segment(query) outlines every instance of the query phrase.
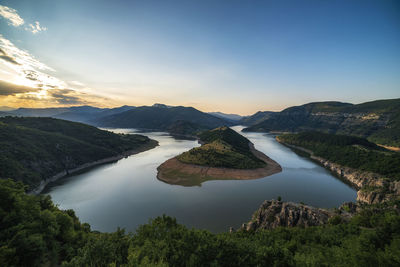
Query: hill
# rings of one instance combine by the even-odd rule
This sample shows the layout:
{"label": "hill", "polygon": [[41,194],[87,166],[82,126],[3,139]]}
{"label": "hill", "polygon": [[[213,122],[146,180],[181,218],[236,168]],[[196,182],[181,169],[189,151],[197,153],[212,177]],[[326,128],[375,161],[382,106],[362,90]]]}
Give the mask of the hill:
{"label": "hill", "polygon": [[188,121],[180,120],[176,120],[178,121],[174,121],[171,125],[170,124],[166,130],[173,136],[179,138],[183,138],[196,139],[198,134],[199,134],[204,131],[208,130],[208,128]]}
{"label": "hill", "polygon": [[165,162],[158,167],[158,179],[171,184],[178,184],[187,186],[198,185],[207,180],[228,179],[254,179],[268,176],[281,171],[281,167],[275,162],[262,153],[254,149],[253,144],[247,139],[228,127],[224,126],[208,131],[199,134],[198,136],[202,145],[181,154]]}
{"label": "hill", "polygon": [[241,169],[245,169],[262,168],[267,164],[253,154],[250,149],[250,141],[230,128],[226,127],[222,127],[199,134],[199,137],[203,145],[192,149],[177,156],[178,160],[184,163],[213,167]]}
{"label": "hill", "polygon": [[123,106],[115,108],[101,108],[89,106],[74,106],[72,107],[50,108],[21,108],[9,111],[9,115],[13,115],[27,117],[50,117],[86,123],[97,118],[101,117],[115,114],[129,110],[135,107],[130,106]]}
{"label": "hill", "polygon": [[250,116],[243,117],[238,123],[238,124],[248,126],[254,125],[259,123],[269,118],[275,114],[277,112],[267,111],[260,111]]}
{"label": "hill", "polygon": [[142,106],[128,111],[113,115],[103,117],[93,121],[93,124],[103,127],[135,128],[167,131],[166,130],[177,121],[185,121],[190,123],[199,125],[208,129],[218,127],[224,125],[230,125],[233,123],[200,111],[192,107],[174,106],[169,106],[157,104],[152,106]]}
{"label": "hill", "polygon": [[301,147],[312,151],[315,156],[321,157],[338,164],[359,170],[373,172],[394,180],[400,180],[400,153],[390,151],[376,145],[363,138],[351,136],[330,134],[318,132],[303,132],[296,134],[285,134],[279,136],[279,140],[285,143]]}
{"label": "hill", "polygon": [[335,102],[318,102],[306,104],[301,106],[291,107],[279,112],[273,114],[264,120],[244,129],[244,131],[289,132],[296,132],[317,130],[322,132],[344,134],[358,136],[366,138],[371,141],[377,143],[390,146],[400,146],[400,99],[393,99],[389,100],[379,100],[355,105],[347,103]]}
{"label": "hill", "polygon": [[1,149],[0,160],[0,178],[10,178],[18,181],[22,181],[32,189],[38,186],[44,181],[57,174],[62,173],[68,174],[73,170],[87,164],[107,159],[114,160],[121,156],[145,150],[155,146],[156,142],[144,136],[138,135],[130,135],[116,134],[98,129],[84,124],[49,118],[7,117],[2,117],[0,120],[0,145]]}
{"label": "hill", "polygon": [[220,112],[209,112],[207,113],[217,117],[232,121],[232,122],[236,122],[240,121],[243,117],[243,116],[235,114],[228,114]]}

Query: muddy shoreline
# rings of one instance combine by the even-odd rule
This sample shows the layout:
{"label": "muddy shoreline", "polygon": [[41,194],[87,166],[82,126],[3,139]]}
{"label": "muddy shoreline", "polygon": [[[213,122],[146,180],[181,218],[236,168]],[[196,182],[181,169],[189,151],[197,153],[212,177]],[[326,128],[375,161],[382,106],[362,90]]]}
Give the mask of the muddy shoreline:
{"label": "muddy shoreline", "polygon": [[[246,180],[257,179],[272,175],[281,172],[282,170],[281,166],[263,153],[255,149],[253,144],[251,142],[249,145],[252,153],[258,158],[264,161],[267,165],[263,168],[249,169],[218,168],[184,163],[180,162],[176,157],[170,159],[161,164],[157,169],[158,171],[157,178],[162,181],[170,184],[193,185],[198,185],[208,180]],[[191,184],[190,181],[192,178],[198,182]]]}

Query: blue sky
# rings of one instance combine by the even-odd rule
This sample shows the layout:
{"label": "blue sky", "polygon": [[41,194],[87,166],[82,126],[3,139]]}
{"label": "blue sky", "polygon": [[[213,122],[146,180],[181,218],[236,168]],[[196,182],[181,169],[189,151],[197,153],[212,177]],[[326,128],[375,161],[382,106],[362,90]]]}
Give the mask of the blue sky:
{"label": "blue sky", "polygon": [[[134,105],[147,105],[159,102],[174,105],[190,105],[205,111],[219,111],[243,114],[250,114],[260,110],[280,110],[286,107],[314,101],[335,100],[356,103],[379,99],[400,97],[400,1],[394,1],[228,1],[70,1],[63,0],[53,1],[13,1],[0,1],[3,7],[12,8],[25,22],[18,26],[12,25],[9,18],[0,18],[1,38],[13,43],[13,48],[2,43],[6,54],[22,64],[17,65],[4,60],[0,64],[0,80],[19,85],[17,92],[0,93],[0,105],[41,107],[48,106],[90,104],[99,106]],[[15,49],[26,52],[37,61],[45,65],[49,69],[38,69],[37,63],[24,67],[25,61]],[[31,24],[36,27],[36,20],[42,29],[34,33]],[[35,79],[27,76],[27,70],[35,71]],[[36,88],[33,92],[20,86]]]}

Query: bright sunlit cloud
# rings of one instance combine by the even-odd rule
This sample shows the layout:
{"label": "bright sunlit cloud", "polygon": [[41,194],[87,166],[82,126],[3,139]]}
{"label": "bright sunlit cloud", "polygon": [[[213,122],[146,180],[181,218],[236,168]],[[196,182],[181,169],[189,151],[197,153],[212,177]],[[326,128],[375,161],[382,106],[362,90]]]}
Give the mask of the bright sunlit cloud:
{"label": "bright sunlit cloud", "polygon": [[0,5],[0,17],[1,15],[4,19],[8,20],[9,25],[11,25],[17,27],[22,25],[25,23],[23,19],[20,17],[15,9],[7,7],[7,6]]}

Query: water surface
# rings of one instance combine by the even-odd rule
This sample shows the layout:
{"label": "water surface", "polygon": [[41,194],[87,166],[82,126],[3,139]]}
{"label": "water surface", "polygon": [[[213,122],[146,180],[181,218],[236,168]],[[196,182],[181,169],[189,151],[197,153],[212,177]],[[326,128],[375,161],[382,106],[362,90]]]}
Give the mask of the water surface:
{"label": "water surface", "polygon": [[[165,133],[156,132],[142,133],[159,142],[159,146],[151,150],[122,159],[117,162],[96,167],[84,173],[65,178],[48,188],[47,192],[61,209],[74,209],[81,221],[90,223],[93,230],[106,231],[114,231],[119,226],[133,232],[140,224],[147,223],[149,219],[164,214],[176,217],[178,222],[190,227],[205,229],[215,232],[227,231],[231,225],[236,228],[250,219],[252,214],[264,200],[281,196],[284,201],[303,202],[310,205],[327,208],[335,207],[346,201],[354,201],[356,197],[356,191],[335,177],[331,173],[307,158],[299,156],[286,147],[275,141],[274,136],[261,133],[241,133],[255,144],[256,149],[260,150],[279,163],[284,168],[282,172],[265,178],[254,180],[231,180],[207,181],[200,186],[188,187],[163,183],[156,178],[157,167],[166,160],[198,145],[197,141],[177,140]],[[134,129],[114,129],[115,132],[133,133]],[[237,131],[242,127],[232,127]]]}

